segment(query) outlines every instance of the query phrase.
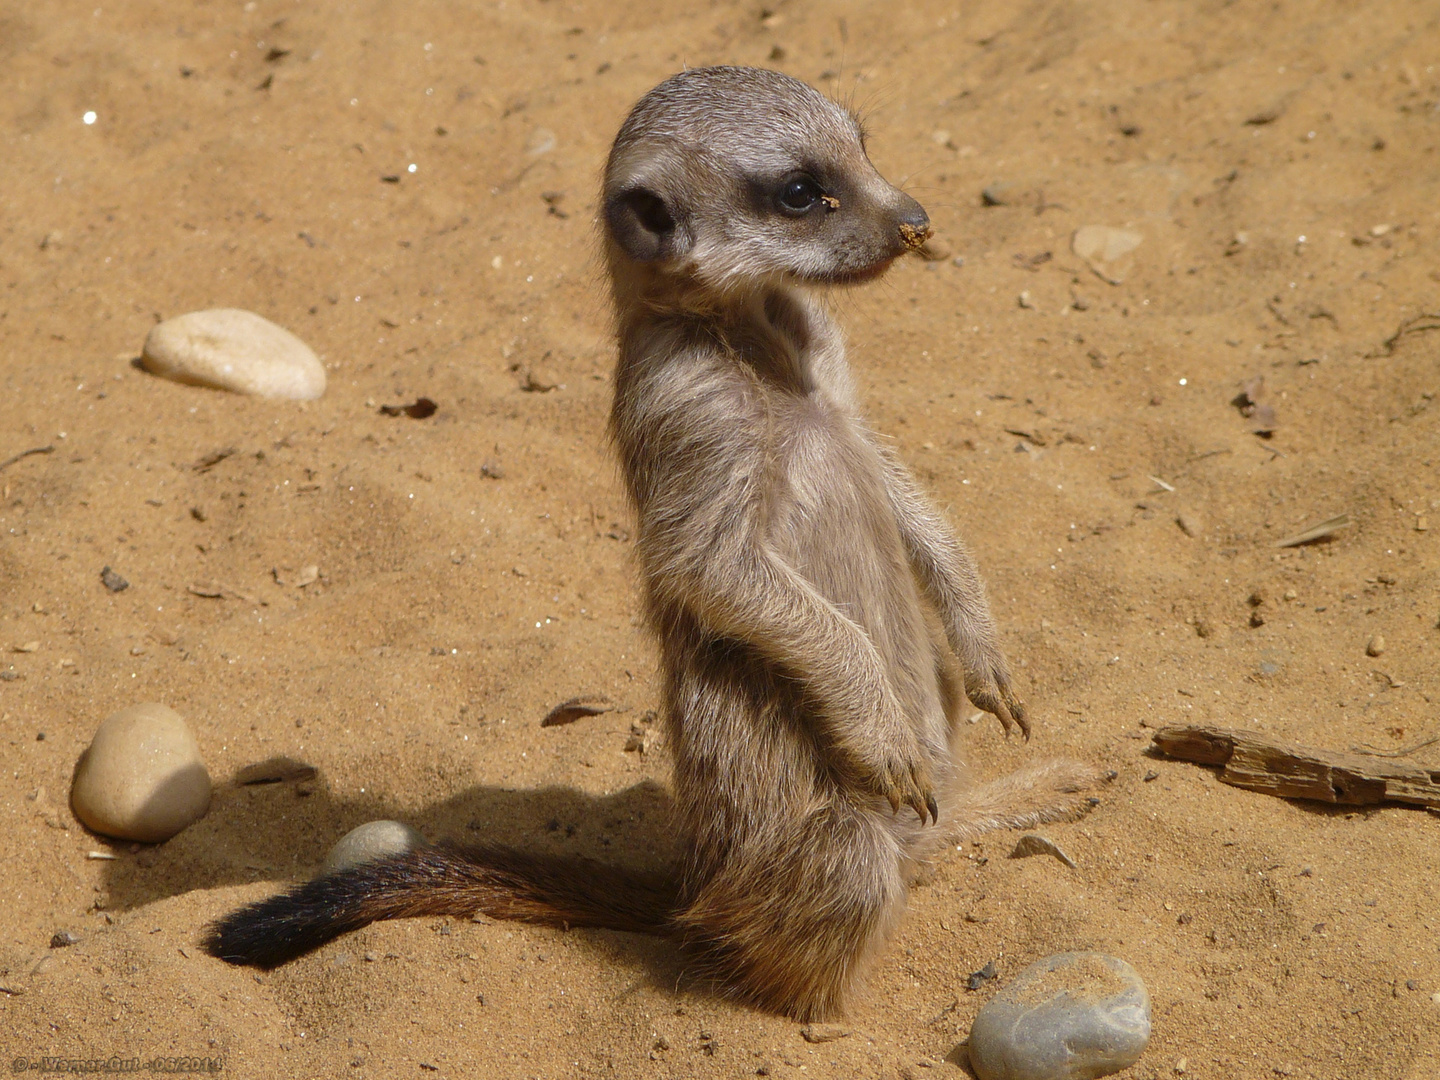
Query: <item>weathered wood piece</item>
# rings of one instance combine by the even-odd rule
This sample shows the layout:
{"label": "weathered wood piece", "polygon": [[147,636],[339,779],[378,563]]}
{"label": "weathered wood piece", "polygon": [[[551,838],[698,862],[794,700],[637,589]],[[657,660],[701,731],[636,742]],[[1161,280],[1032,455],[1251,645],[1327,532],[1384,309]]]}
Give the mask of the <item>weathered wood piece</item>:
{"label": "weathered wood piece", "polygon": [[1198,725],[1180,725],[1161,728],[1153,737],[1153,747],[1171,757],[1203,764],[1224,766],[1217,778],[1229,784],[1277,796],[1351,805],[1364,805],[1388,802],[1412,804],[1440,811],[1440,767],[1433,768],[1359,754],[1322,750],[1263,738],[1256,733]]}

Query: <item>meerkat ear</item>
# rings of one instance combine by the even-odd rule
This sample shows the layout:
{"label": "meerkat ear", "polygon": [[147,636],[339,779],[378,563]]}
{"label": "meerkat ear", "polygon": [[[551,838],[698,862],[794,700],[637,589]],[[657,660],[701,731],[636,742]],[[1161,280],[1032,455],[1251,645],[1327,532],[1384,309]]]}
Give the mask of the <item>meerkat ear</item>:
{"label": "meerkat ear", "polygon": [[612,235],[629,257],[641,263],[672,259],[690,245],[667,202],[651,188],[640,186],[628,188],[614,195],[606,203],[605,214]]}

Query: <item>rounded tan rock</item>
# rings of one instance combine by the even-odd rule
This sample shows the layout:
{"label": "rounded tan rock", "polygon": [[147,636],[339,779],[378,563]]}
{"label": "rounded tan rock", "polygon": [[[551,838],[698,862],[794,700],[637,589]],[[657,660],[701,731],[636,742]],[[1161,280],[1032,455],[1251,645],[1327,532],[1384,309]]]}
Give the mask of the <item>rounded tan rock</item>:
{"label": "rounded tan rock", "polygon": [[95,832],[117,838],[160,844],[205,815],[208,809],[213,788],[196,740],[181,715],[159,703],[142,703],[121,710],[104,719],[76,766],[70,800],[77,819]]}
{"label": "rounded tan rock", "polygon": [[223,389],[254,396],[295,400],[317,399],[326,391],[326,371],[313,350],[295,335],[255,313],[238,309],[208,309],[174,317],[154,326],[145,340],[141,362],[148,371],[173,381]]}

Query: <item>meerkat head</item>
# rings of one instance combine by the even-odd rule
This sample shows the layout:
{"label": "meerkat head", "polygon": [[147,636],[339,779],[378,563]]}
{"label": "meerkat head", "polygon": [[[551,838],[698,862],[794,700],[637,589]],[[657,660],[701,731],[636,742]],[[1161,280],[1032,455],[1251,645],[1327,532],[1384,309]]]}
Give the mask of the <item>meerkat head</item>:
{"label": "meerkat head", "polygon": [[618,134],[605,171],[602,206],[612,272],[643,267],[678,284],[686,279],[705,291],[723,293],[775,279],[818,284],[859,282],[880,274],[898,256],[919,247],[930,233],[929,218],[918,203],[882,178],[867,157],[861,126],[851,114],[808,85],[775,71],[734,67],[709,67],[686,71],[663,82],[637,103]]}

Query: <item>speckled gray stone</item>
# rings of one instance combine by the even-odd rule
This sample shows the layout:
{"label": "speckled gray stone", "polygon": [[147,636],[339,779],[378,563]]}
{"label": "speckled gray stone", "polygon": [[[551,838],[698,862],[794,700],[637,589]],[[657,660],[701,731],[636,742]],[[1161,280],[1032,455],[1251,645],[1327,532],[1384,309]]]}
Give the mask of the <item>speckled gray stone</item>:
{"label": "speckled gray stone", "polygon": [[1055,954],[1028,966],[979,1011],[969,1036],[970,1061],[980,1080],[1091,1080],[1122,1070],[1140,1059],[1151,1033],[1149,995],[1138,973],[1122,960],[1091,951]]}
{"label": "speckled gray stone", "polygon": [[203,816],[208,809],[213,788],[196,740],[180,714],[160,703],[142,703],[118,711],[101,722],[90,745],[78,760],[72,784],[71,805],[78,819],[95,832],[116,838],[158,843],[167,840]]}
{"label": "speckled gray stone", "polygon": [[389,820],[378,820],[365,823],[351,830],[334,845],[328,854],[320,875],[325,876],[374,859],[407,851],[424,844],[424,838],[418,831],[400,822]]}
{"label": "speckled gray stone", "polygon": [[261,397],[300,400],[318,399],[326,389],[326,373],[316,354],[294,334],[252,312],[236,309],[210,309],[177,316],[153,326],[143,346],[142,365],[154,374],[177,382],[213,387]]}

